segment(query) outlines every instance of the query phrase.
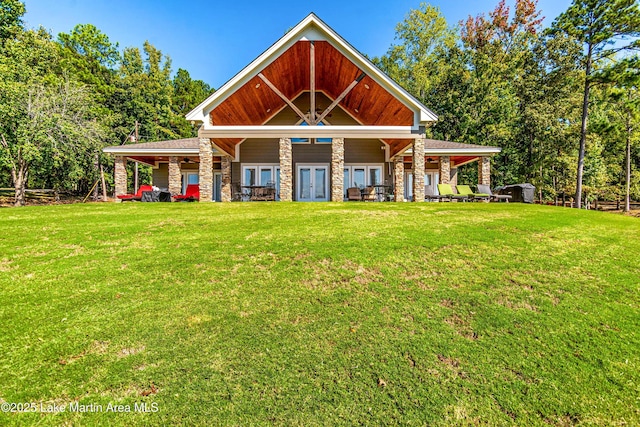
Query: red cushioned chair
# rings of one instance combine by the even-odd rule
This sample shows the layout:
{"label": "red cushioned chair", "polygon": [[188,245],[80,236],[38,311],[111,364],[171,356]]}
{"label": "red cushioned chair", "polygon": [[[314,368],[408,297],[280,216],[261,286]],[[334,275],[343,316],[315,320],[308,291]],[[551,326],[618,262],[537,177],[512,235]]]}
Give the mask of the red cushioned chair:
{"label": "red cushioned chair", "polygon": [[184,195],[179,195],[173,196],[174,200],[177,201],[199,201],[199,185],[197,184],[189,184],[187,187]]}
{"label": "red cushioned chair", "polygon": [[136,194],[128,194],[120,195],[116,196],[123,201],[140,201],[142,197],[142,193],[146,191],[153,191],[153,187],[150,185],[141,185],[138,190]]}

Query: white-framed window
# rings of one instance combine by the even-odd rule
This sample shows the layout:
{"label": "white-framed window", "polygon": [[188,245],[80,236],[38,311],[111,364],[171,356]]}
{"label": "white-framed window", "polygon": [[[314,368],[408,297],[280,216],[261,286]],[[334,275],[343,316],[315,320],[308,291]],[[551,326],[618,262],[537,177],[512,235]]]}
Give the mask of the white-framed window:
{"label": "white-framed window", "polygon": [[[311,142],[312,141],[308,138],[293,138],[292,137],[291,142],[297,144],[310,144]],[[316,138],[315,137],[314,142],[318,144],[327,143],[332,143],[332,138]],[[308,126],[307,122],[303,121],[297,124],[300,126]],[[320,122],[316,125],[319,126],[325,126],[325,122]]]}
{"label": "white-framed window", "polygon": [[261,186],[274,185],[276,189],[276,200],[279,200],[280,180],[280,168],[279,164],[256,164],[252,165],[242,165],[242,186]]}
{"label": "white-framed window", "polygon": [[182,186],[181,184],[182,190],[182,194],[185,194],[187,186],[187,185],[192,184],[199,184],[199,175],[198,171],[182,171]]}
{"label": "white-framed window", "polygon": [[362,188],[373,185],[380,185],[384,183],[383,174],[383,164],[376,165],[360,164],[345,164],[344,169],[344,194],[346,198],[347,189],[353,187]]}

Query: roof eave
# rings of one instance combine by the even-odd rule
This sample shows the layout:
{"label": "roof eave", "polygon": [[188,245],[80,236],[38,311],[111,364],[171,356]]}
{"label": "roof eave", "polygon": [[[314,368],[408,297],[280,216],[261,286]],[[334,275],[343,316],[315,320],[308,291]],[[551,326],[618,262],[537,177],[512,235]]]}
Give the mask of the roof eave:
{"label": "roof eave", "polygon": [[[475,147],[471,148],[454,148],[448,149],[438,148],[430,149],[425,147],[425,155],[442,156],[454,156],[458,155],[471,156],[483,156],[496,154],[501,152],[501,148],[497,147],[488,147],[480,148]],[[397,154],[398,155],[404,155],[409,156],[413,155],[410,144],[407,149]]]}
{"label": "roof eave", "polygon": [[192,155],[199,155],[199,149],[165,149],[151,148],[145,149],[141,148],[113,146],[115,147],[107,147],[103,149],[103,152],[108,154],[132,156],[152,156],[156,155],[169,156],[175,155],[177,156]]}

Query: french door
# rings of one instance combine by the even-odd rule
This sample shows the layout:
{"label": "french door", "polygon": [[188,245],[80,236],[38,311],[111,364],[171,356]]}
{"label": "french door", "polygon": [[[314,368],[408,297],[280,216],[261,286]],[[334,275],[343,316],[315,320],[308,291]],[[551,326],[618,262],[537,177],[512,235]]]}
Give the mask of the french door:
{"label": "french door", "polygon": [[328,181],[329,169],[328,165],[299,165],[297,168],[297,184],[296,201],[329,201],[329,185]]}
{"label": "french door", "polygon": [[217,171],[214,175],[213,197],[213,201],[220,202],[221,200],[221,196],[222,178],[222,174],[218,172]]}

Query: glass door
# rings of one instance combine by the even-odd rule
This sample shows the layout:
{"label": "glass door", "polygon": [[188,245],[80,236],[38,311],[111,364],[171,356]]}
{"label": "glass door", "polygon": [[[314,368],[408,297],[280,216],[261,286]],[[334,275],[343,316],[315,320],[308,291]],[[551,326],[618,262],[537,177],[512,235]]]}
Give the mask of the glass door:
{"label": "glass door", "polygon": [[302,165],[298,166],[297,181],[297,201],[328,201],[328,166],[306,165]]}
{"label": "glass door", "polygon": [[214,185],[213,200],[217,202],[221,202],[221,196],[222,178],[222,174],[220,173],[214,173]]}
{"label": "glass door", "polygon": [[404,183],[405,188],[404,191],[405,200],[409,200],[409,201],[413,200],[413,174],[412,170],[405,170]]}
{"label": "glass door", "polygon": [[439,172],[425,172],[425,195],[438,195],[437,185],[439,178]]}

